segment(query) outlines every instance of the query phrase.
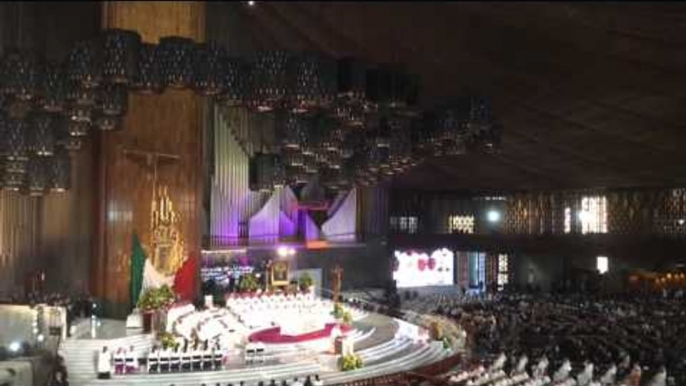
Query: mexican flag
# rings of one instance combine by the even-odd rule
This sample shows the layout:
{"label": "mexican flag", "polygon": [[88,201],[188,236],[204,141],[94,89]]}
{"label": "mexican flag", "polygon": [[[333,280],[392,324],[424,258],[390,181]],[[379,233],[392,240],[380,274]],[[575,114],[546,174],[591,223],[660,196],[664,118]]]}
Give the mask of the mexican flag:
{"label": "mexican flag", "polygon": [[136,306],[142,289],[145,263],[147,259],[144,251],[136,233],[133,236],[132,255],[130,273],[130,303],[134,309]]}
{"label": "mexican flag", "polygon": [[166,276],[160,273],[155,269],[150,260],[146,258],[144,250],[138,238],[137,234],[134,233],[133,238],[132,254],[130,276],[130,283],[131,305],[135,308],[142,291],[151,288],[158,288],[164,285],[172,287],[174,283],[174,276]]}

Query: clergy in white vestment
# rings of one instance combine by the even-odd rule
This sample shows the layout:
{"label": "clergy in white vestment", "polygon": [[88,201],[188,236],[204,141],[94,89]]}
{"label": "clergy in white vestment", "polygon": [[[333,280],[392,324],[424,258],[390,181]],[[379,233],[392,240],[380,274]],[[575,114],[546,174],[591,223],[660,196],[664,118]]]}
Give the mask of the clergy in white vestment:
{"label": "clergy in white vestment", "polygon": [[517,364],[514,370],[514,374],[520,374],[525,372],[527,363],[528,363],[528,358],[526,355],[522,355],[519,359]]}
{"label": "clergy in white vestment", "polygon": [[544,355],[539,361],[534,371],[533,377],[536,378],[540,378],[544,376],[545,376],[549,363],[548,358]]}
{"label": "clergy in white vestment", "polygon": [[134,349],[134,346],[130,346],[129,350],[127,351],[125,355],[127,356],[125,358],[126,362],[126,373],[138,372],[138,358]]}
{"label": "clergy in white vestment", "polygon": [[616,378],[617,370],[617,366],[613,364],[607,370],[601,377],[599,381],[603,386],[614,385]]}
{"label": "clergy in white vestment", "polygon": [[115,374],[120,374],[124,372],[125,372],[126,353],[124,348],[119,348],[114,355],[114,366]]}
{"label": "clergy in white vestment", "polygon": [[593,376],[594,366],[592,362],[586,361],[584,364],[584,368],[582,372],[580,372],[577,376],[577,386],[586,386],[593,380]]}
{"label": "clergy in white vestment", "polygon": [[629,368],[631,363],[631,358],[629,354],[627,353],[625,353],[622,360],[617,367],[617,369],[621,371],[630,369]]}
{"label": "clergy in white vestment", "polygon": [[637,363],[635,364],[634,364],[631,371],[625,378],[622,382],[628,386],[639,386],[640,384],[641,379],[642,375],[642,370],[639,364]]}
{"label": "clergy in white vestment", "polygon": [[561,382],[567,379],[572,368],[570,361],[567,359],[565,359],[559,369],[554,373],[553,377],[553,381],[557,383],[557,382]]}
{"label": "clergy in white vestment", "polygon": [[111,379],[112,363],[112,355],[107,346],[105,346],[98,354],[97,361],[97,365],[98,379]]}
{"label": "clergy in white vestment", "polygon": [[663,365],[660,369],[651,379],[647,384],[646,386],[666,386],[667,374],[666,369]]}
{"label": "clergy in white vestment", "polygon": [[496,371],[502,369],[507,359],[507,358],[504,353],[501,353],[497,358],[489,369],[489,372]]}

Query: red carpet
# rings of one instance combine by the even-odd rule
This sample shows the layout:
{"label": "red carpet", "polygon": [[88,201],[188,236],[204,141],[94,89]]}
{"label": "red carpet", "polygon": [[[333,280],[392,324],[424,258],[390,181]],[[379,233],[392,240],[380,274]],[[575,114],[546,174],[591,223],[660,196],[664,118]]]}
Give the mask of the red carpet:
{"label": "red carpet", "polygon": [[[285,335],[281,335],[281,327],[275,327],[259,331],[252,334],[248,337],[250,342],[259,342],[275,344],[286,343],[294,343],[322,339],[330,336],[332,330],[336,324],[334,323],[329,323],[321,330],[295,336]],[[350,331],[351,327],[343,325],[339,325],[342,332],[344,333]]]}

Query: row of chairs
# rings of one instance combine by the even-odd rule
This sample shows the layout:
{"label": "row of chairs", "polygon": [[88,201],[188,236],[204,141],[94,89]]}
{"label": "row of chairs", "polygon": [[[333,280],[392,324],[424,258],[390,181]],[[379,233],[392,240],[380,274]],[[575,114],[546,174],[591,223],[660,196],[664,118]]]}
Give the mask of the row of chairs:
{"label": "row of chairs", "polygon": [[223,355],[219,352],[211,354],[197,355],[182,355],[162,356],[158,357],[154,355],[149,355],[147,366],[149,373],[192,371],[217,370],[221,368],[223,361]]}
{"label": "row of chairs", "polygon": [[245,351],[245,363],[247,364],[264,363],[266,356],[266,350],[264,344],[257,343],[259,344],[247,344]]}
{"label": "row of chairs", "polygon": [[113,360],[115,372],[117,374],[122,374],[138,372],[139,364],[138,358],[128,357],[126,358],[116,357]]}

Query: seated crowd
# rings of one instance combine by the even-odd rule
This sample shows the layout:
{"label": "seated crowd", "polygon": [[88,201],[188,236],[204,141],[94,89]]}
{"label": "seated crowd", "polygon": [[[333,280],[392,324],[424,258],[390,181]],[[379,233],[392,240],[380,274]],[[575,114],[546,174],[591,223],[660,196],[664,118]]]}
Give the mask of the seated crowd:
{"label": "seated crowd", "polygon": [[[494,353],[505,352],[512,358],[530,358],[538,360],[538,364],[532,370],[532,379],[526,381],[522,376],[514,381],[502,374],[484,373],[474,370],[477,380],[466,375],[452,379],[459,383],[468,378],[473,381],[464,385],[547,385],[616,385],[639,386],[641,378],[650,380],[650,385],[686,385],[686,343],[682,338],[686,333],[686,311],[682,297],[627,297],[572,294],[562,295],[549,295],[507,294],[471,296],[460,293],[445,293],[420,297],[404,305],[423,312],[431,312],[449,317],[467,329],[471,348],[477,358],[484,358]],[[574,370],[583,375],[581,381],[570,375]],[[558,371],[547,373],[548,363]]]}

